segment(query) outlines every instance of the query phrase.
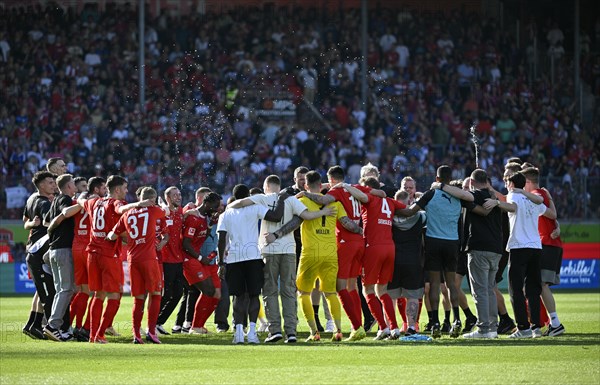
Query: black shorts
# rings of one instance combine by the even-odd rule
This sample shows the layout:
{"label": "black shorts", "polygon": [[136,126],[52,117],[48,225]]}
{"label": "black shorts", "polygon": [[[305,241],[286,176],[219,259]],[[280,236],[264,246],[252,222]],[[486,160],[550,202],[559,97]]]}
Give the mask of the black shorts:
{"label": "black shorts", "polygon": [[496,283],[498,283],[502,281],[504,272],[505,271],[508,264],[509,256],[509,252],[508,252],[504,250],[501,257],[500,262],[499,260],[498,270],[496,274]]}
{"label": "black shorts", "polygon": [[459,240],[448,240],[426,237],[425,240],[425,271],[456,272],[457,257],[459,246]]}
{"label": "black shorts", "polygon": [[420,265],[414,264],[395,264],[392,281],[388,285],[388,290],[401,288],[409,290],[414,290],[424,288],[424,274],[423,269]]}
{"label": "black shorts", "polygon": [[456,269],[456,274],[459,274],[463,276],[467,276],[468,278],[468,259],[467,252],[463,251],[459,251],[458,253],[458,257]]}
{"label": "black shorts", "polygon": [[230,295],[240,296],[246,293],[250,296],[257,296],[261,294],[264,281],[264,275],[263,271],[264,263],[260,258],[256,260],[253,260],[229,264],[226,265],[226,280]]}
{"label": "black shorts", "polygon": [[547,245],[542,245],[542,251],[540,263],[541,269],[542,282],[552,285],[560,284],[560,270],[562,263],[563,248],[559,247]]}

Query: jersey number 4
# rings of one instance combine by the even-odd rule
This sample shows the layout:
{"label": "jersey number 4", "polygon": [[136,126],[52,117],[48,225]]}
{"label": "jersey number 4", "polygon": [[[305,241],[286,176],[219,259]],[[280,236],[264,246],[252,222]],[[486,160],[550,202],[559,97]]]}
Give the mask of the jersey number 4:
{"label": "jersey number 4", "polygon": [[387,218],[390,218],[392,214],[388,204],[387,199],[383,199],[382,202],[381,213],[386,214]]}

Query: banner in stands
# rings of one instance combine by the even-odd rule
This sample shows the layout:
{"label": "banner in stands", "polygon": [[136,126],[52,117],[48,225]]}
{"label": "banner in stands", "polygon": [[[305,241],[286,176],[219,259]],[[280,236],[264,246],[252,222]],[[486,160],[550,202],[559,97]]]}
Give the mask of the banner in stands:
{"label": "banner in stands", "polygon": [[260,108],[256,108],[256,115],[264,118],[270,120],[292,119],[296,117],[296,106],[292,99],[281,99],[277,100],[265,99],[260,103]]}
{"label": "banner in stands", "polygon": [[596,289],[600,288],[600,227],[597,223],[592,224],[566,223],[561,225],[561,238],[563,241],[563,259],[561,269],[561,283],[556,288],[573,289]]}
{"label": "banner in stands", "polygon": [[600,243],[567,243],[563,245],[564,252],[560,275],[561,282],[558,288],[573,289],[596,289],[600,288]]}
{"label": "banner in stands", "polygon": [[35,293],[35,286],[33,282],[28,275],[28,271],[26,263],[14,263],[15,279],[15,293]]}

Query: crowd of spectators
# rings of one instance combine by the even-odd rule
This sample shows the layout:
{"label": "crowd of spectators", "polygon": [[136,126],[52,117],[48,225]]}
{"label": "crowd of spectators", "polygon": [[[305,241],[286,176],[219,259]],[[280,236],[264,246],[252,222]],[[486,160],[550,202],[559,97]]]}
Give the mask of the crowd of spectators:
{"label": "crowd of spectators", "polygon": [[[497,188],[502,188],[501,169],[507,158],[514,155],[538,165],[552,188],[562,217],[581,217],[600,187],[578,186],[579,176],[600,177],[599,132],[598,123],[584,124],[575,107],[571,61],[563,55],[556,56],[554,85],[547,73],[533,78],[528,65],[530,52],[494,20],[458,11],[444,14],[376,9],[369,13],[367,71],[369,95],[366,107],[360,101],[360,10],[333,12],[303,8],[240,8],[222,13],[193,14],[177,19],[164,15],[146,21],[145,107],[139,108],[137,14],[131,6],[109,4],[103,13],[90,6],[80,13],[55,7],[6,10],[0,22],[0,168],[3,186],[23,185],[32,192],[31,177],[52,156],[64,157],[70,172],[79,176],[122,174],[129,178],[131,191],[141,184],[154,184],[160,189],[173,184],[181,185],[187,199],[199,185],[208,185],[220,192],[229,192],[235,183],[258,184],[266,175],[277,172],[285,183],[291,181],[293,168],[303,164],[324,173],[331,164],[341,164],[355,180],[359,167],[369,162],[379,166],[384,182],[397,185],[402,176],[413,175],[422,190],[431,182],[436,166],[443,163],[453,166],[455,178],[462,178],[478,165],[488,172]],[[600,89],[599,35],[599,27],[582,54],[582,76],[598,96]],[[281,98],[293,101],[298,114],[312,114],[303,103],[313,104],[324,119],[274,118],[256,113]],[[548,37],[547,48],[559,46],[564,34],[551,19],[533,22],[539,36]],[[469,128],[475,124],[479,150],[476,158]],[[6,210],[8,216],[19,218],[21,210]]]}

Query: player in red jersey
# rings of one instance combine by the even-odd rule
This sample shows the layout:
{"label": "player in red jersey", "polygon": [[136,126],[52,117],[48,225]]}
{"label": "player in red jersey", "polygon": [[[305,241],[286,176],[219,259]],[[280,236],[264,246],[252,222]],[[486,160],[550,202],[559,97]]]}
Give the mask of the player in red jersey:
{"label": "player in red jersey", "polygon": [[189,285],[195,287],[202,293],[198,298],[195,304],[194,315],[189,334],[207,334],[207,330],[204,326],[206,321],[210,316],[217,306],[221,295],[221,284],[218,274],[218,266],[209,264],[214,256],[200,256],[200,250],[214,222],[211,217],[218,212],[222,198],[218,194],[211,192],[204,197],[201,205],[195,209],[190,210],[184,213],[183,240],[183,248],[185,252],[183,266],[184,275]]}
{"label": "player in red jersey", "polygon": [[[349,231],[338,221],[336,228],[338,263],[338,269],[336,289],[342,305],[352,324],[352,331],[348,340],[358,340],[364,338],[365,334],[362,326],[360,297],[357,288],[357,278],[361,273],[365,248],[365,241],[362,235]],[[327,173],[329,185],[334,187],[324,195],[307,192],[301,192],[298,197],[305,196],[319,204],[326,205],[336,201],[340,202],[346,211],[348,218],[357,224],[360,224],[361,216],[361,202],[341,187],[345,177],[344,170],[339,166],[332,166]],[[346,187],[350,189],[355,188],[365,193],[369,193],[373,189],[363,186],[357,185]],[[381,192],[381,197],[385,196],[385,192]]]}
{"label": "player in red jersey", "polygon": [[[560,284],[560,270],[562,263],[562,242],[560,238],[560,231],[557,220],[549,218],[546,213],[539,217],[538,228],[542,245],[542,251],[540,263],[541,267],[542,288],[541,297],[544,305],[550,316],[550,324],[544,334],[546,336],[557,336],[563,334],[565,330],[558,317],[554,297],[550,289],[551,285]],[[541,196],[544,199],[543,204],[556,213],[556,209],[552,197],[548,191],[539,187],[539,170],[533,167],[529,167],[521,171],[526,177],[525,191]]]}
{"label": "player in red jersey", "polygon": [[[364,294],[371,312],[379,324],[379,329],[375,338],[377,340],[388,338],[400,338],[400,333],[396,319],[394,303],[387,292],[387,285],[391,280],[393,275],[395,256],[395,246],[392,236],[393,215],[403,215],[398,211],[407,208],[404,204],[390,198],[381,198],[370,194],[368,195],[361,192],[357,194],[352,190],[347,190],[362,203],[362,214],[363,228],[366,244],[364,260],[363,285]],[[361,180],[361,185],[377,189],[381,184],[373,176]],[[384,318],[383,310],[389,322],[389,328]]]}
{"label": "player in red jersey", "polygon": [[[82,208],[77,211],[74,217],[75,225],[75,234],[73,244],[73,252],[74,272],[76,293],[71,302],[70,312],[71,318],[71,322],[75,322],[74,336],[79,340],[89,340],[89,311],[84,323],[84,318],[88,304],[88,300],[91,295],[88,284],[88,274],[87,263],[88,255],[86,248],[89,243],[90,235],[89,230],[91,226],[88,213]],[[92,177],[89,181],[85,181],[85,186],[75,183],[78,187],[79,197],[83,197],[86,192],[91,196],[104,197],[107,192],[105,179],[100,177]],[[86,190],[81,190],[84,186]]]}
{"label": "player in red jersey", "polygon": [[[201,293],[193,286],[189,286],[186,280],[182,278],[183,288],[183,293],[175,324],[172,328],[172,333],[188,333],[191,327],[191,323],[193,318],[195,304]],[[185,213],[200,206],[201,205],[205,195],[212,191],[207,187],[199,187],[195,193],[195,201],[187,203],[182,209],[182,212],[185,216]],[[181,246],[182,254],[182,263],[185,253]],[[183,278],[183,267],[181,275]]]}
{"label": "player in red jersey", "polygon": [[[127,181],[121,176],[113,175],[108,178],[106,183],[109,193],[107,197],[96,197],[81,202],[91,220],[91,231],[90,242],[87,248],[88,254],[88,278],[89,290],[96,292],[91,304],[90,319],[90,342],[107,343],[104,335],[106,328],[111,325],[119,307],[124,277],[119,253],[120,243],[108,240],[106,236],[124,213],[133,208],[150,206],[152,202],[147,200],[128,204],[124,201],[127,193]],[[105,298],[108,298],[107,306],[103,313],[103,303]]]}
{"label": "player in red jersey", "polygon": [[[146,297],[150,293],[150,299],[148,303],[148,330],[146,336],[147,341],[157,344],[161,343],[156,334],[156,324],[160,308],[162,284],[162,278],[158,260],[156,238],[161,235],[156,231],[161,229],[160,221],[164,221],[166,215],[162,208],[154,206],[134,208],[123,215],[108,236],[108,240],[116,240],[117,236],[126,237],[128,246],[127,259],[130,267],[131,283],[131,294],[135,297],[132,314],[133,334],[133,344],[144,344],[141,335],[141,324]],[[157,194],[153,188],[144,187],[140,195],[140,201],[149,200],[156,202]]]}
{"label": "player in red jersey", "polygon": [[168,240],[165,246],[161,251],[163,266],[164,289],[163,296],[161,300],[161,308],[157,322],[157,332],[164,335],[169,334],[162,326],[171,315],[183,293],[183,252],[181,236],[183,225],[183,214],[181,206],[182,198],[180,190],[176,186],[171,186],[165,190],[164,194],[170,213],[166,218]]}

